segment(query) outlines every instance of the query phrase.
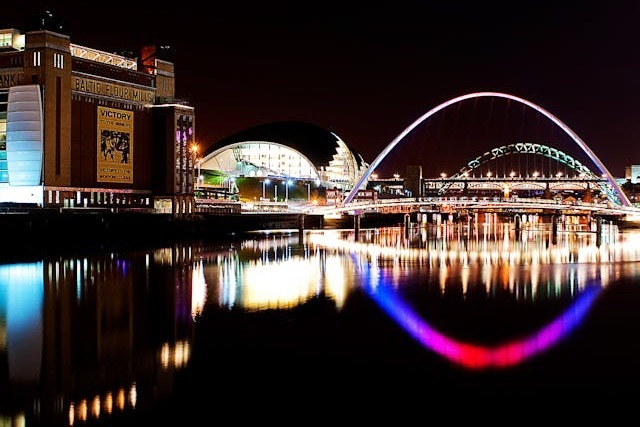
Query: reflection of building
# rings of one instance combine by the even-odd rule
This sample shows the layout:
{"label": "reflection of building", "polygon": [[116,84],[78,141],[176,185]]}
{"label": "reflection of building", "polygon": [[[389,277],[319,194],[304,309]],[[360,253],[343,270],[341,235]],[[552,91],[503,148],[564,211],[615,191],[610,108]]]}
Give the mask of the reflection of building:
{"label": "reflection of building", "polygon": [[350,190],[368,166],[359,154],[353,150],[334,133],[318,126],[300,122],[275,122],[252,127],[232,135],[215,144],[203,158],[200,168],[220,171],[231,176],[264,177],[268,176],[316,181],[328,188],[337,188],[343,190]]}
{"label": "reflection of building", "polygon": [[50,260],[0,265],[0,403],[0,425],[70,425],[144,410],[173,391],[176,372],[184,368],[190,359],[193,322],[191,315],[192,250],[191,246],[175,245],[169,248],[120,256],[113,254],[95,257],[54,257]]}
{"label": "reflection of building", "polygon": [[67,35],[43,29],[22,33],[17,29],[0,30],[0,202],[14,202],[61,207],[83,207],[159,208],[176,213],[190,212],[193,201],[193,159],[188,150],[194,139],[194,109],[175,100],[174,64],[160,58],[162,50],[152,46],[141,47],[139,57],[132,58],[73,44]]}

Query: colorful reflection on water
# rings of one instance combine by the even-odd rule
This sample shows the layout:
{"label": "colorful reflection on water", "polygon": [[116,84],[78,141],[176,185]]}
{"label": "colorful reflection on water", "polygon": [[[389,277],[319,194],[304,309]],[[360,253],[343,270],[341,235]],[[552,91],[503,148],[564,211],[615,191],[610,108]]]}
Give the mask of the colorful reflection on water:
{"label": "colorful reflection on water", "polygon": [[[640,273],[640,233],[606,228],[600,236],[592,232],[558,232],[540,229],[516,233],[506,225],[470,232],[447,225],[410,230],[397,227],[363,230],[356,236],[351,230],[309,230],[301,236],[294,232],[256,233],[221,242],[185,243],[157,249],[82,256],[53,256],[48,259],[0,265],[0,357],[2,389],[11,394],[0,407],[0,423],[28,425],[35,419],[53,425],[80,425],[96,421],[117,423],[117,414],[135,413],[140,407],[150,407],[158,396],[173,394],[173,379],[190,366],[195,344],[194,332],[208,311],[245,313],[249,320],[254,313],[290,311],[319,299],[330,302],[339,315],[359,291],[367,295],[381,313],[396,322],[404,332],[426,349],[457,365],[471,370],[512,368],[554,347],[579,328],[604,290],[616,281],[637,279]],[[490,341],[475,330],[483,318],[459,328],[446,324],[456,319],[435,316],[431,309],[453,299],[461,305],[474,301],[506,301],[519,307],[551,302],[558,308],[532,328],[519,330],[514,326],[493,332]]]}
{"label": "colorful reflection on water", "polygon": [[[605,235],[605,243],[592,232],[554,234],[538,230],[524,232],[516,238],[506,223],[498,233],[482,233],[469,237],[453,233],[455,227],[443,228],[436,238],[429,238],[427,229],[421,229],[417,235],[407,236],[398,228],[368,230],[355,240],[352,232],[327,231],[308,234],[308,244],[303,253],[293,254],[290,249],[293,242],[289,236],[278,236],[259,242],[246,241],[234,260],[221,259],[211,273],[211,283],[217,283],[218,302],[227,307],[238,305],[247,310],[284,308],[299,304],[321,292],[334,299],[338,308],[342,306],[351,286],[363,286],[375,301],[411,335],[429,349],[463,366],[471,368],[508,367],[519,363],[548,349],[579,325],[602,288],[623,274],[627,277],[637,277],[640,271],[635,262],[640,259],[640,238],[635,232],[622,235],[608,231]],[[395,292],[409,274],[424,287],[437,286],[443,294],[450,287],[460,287],[463,296],[473,288],[482,288],[488,295],[506,291],[515,299],[553,298],[568,294],[575,300],[557,317],[526,336],[492,346],[474,345],[440,333],[421,318],[401,297],[401,292]],[[244,263],[240,260],[243,250],[261,255]]]}

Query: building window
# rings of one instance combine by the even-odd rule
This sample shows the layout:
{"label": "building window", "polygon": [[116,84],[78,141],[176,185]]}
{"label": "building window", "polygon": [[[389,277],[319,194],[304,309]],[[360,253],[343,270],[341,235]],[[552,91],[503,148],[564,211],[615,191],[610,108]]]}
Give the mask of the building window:
{"label": "building window", "polygon": [[39,67],[41,64],[41,52],[37,51],[34,51],[33,54],[33,66],[35,67]]}
{"label": "building window", "polygon": [[62,54],[54,53],[54,67],[56,68],[63,69],[64,67],[64,57]]}
{"label": "building window", "polygon": [[0,34],[0,47],[12,46],[12,34],[8,33],[9,34]]}

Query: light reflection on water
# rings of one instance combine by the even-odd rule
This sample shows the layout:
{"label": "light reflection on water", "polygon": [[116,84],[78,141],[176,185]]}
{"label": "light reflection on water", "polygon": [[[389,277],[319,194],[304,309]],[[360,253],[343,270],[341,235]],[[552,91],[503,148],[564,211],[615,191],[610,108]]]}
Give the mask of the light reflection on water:
{"label": "light reflection on water", "polygon": [[[209,311],[253,315],[272,312],[292,312],[312,301],[328,301],[338,315],[354,304],[354,296],[362,292],[378,307],[376,315],[388,316],[426,349],[459,366],[475,369],[513,367],[553,347],[578,328],[607,287],[618,281],[634,281],[640,274],[640,232],[607,229],[599,236],[592,232],[553,232],[544,229],[526,230],[517,235],[507,227],[498,226],[480,233],[441,226],[412,229],[409,234],[399,227],[362,230],[357,237],[349,230],[306,231],[302,237],[294,232],[257,233],[226,242],[203,244],[186,243],[164,248],[99,255],[57,257],[31,262],[0,265],[0,373],[0,383],[18,409],[0,407],[0,422],[17,422],[29,426],[33,419],[46,420],[48,425],[78,425],[136,411],[139,406],[146,407],[161,393],[171,395],[174,377],[190,367],[195,348],[194,335]],[[464,302],[500,301],[526,310],[539,302],[554,306],[531,328],[519,330],[517,318],[487,339],[481,332],[494,326],[490,320],[476,319],[471,323],[458,322],[454,316],[436,316],[434,308],[449,304],[451,300],[460,301],[457,316],[465,310]],[[15,384],[23,391],[33,386],[36,394],[19,395],[11,391]],[[40,390],[51,390],[52,395],[39,395]]]}
{"label": "light reflection on water", "polygon": [[384,271],[391,285],[398,286],[410,276],[422,286],[431,287],[436,286],[444,293],[448,287],[461,287],[464,295],[472,288],[482,287],[489,294],[498,290],[506,290],[517,299],[535,299],[540,293],[547,297],[568,293],[572,295],[580,292],[588,282],[595,282],[604,287],[622,274],[626,277],[636,278],[640,270],[636,261],[640,260],[640,233],[629,231],[598,245],[596,235],[589,232],[560,233],[556,236],[544,231],[527,232],[514,239],[513,232],[505,231],[504,235],[427,239],[425,230],[421,230],[420,241],[405,237],[401,228],[384,228],[363,232],[357,241],[351,231],[335,230],[307,233],[304,248],[299,248],[297,236],[274,235],[264,240],[249,240],[242,243],[239,250],[217,255],[215,262],[207,262],[200,280],[214,286],[210,300],[228,308],[235,307],[251,310],[293,307],[322,292],[334,299],[338,307],[342,307],[351,287],[365,286],[354,273],[362,269]]}
{"label": "light reflection on water", "polygon": [[[221,261],[210,271],[211,283],[218,283],[220,304],[230,307],[238,305],[247,310],[291,308],[324,291],[324,295],[334,299],[339,310],[353,286],[363,287],[382,309],[425,347],[463,366],[470,368],[507,367],[520,363],[556,344],[580,324],[601,290],[620,276],[636,278],[640,272],[640,240],[637,233],[631,232],[622,235],[607,233],[605,241],[590,232],[570,232],[557,235],[539,230],[523,232],[516,237],[508,227],[502,227],[501,233],[466,236],[455,235],[445,229],[438,238],[430,239],[426,228],[408,237],[400,228],[386,228],[367,231],[355,239],[353,232],[337,231],[312,232],[307,235],[308,246],[300,256],[292,256],[290,237],[282,236],[259,242],[245,242],[242,250],[253,249],[261,255],[239,267],[239,258],[232,264]],[[562,313],[532,333],[492,345],[478,345],[461,341],[441,333],[424,321],[401,297],[402,292],[393,291],[407,284],[430,287],[437,286],[442,294],[449,288],[460,286],[463,296],[473,288],[482,288],[488,296],[504,290],[514,299],[536,300],[541,294],[546,298],[570,297],[573,301]],[[224,280],[233,276],[233,281]]]}

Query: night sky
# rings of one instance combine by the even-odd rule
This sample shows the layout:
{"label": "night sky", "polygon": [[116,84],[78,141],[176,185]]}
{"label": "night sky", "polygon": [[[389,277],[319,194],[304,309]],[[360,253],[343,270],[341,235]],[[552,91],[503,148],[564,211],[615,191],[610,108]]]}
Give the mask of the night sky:
{"label": "night sky", "polygon": [[[85,1],[76,6],[49,6],[41,2],[12,2],[1,7],[0,26],[23,28],[30,17],[48,7],[74,43],[112,52],[135,50],[147,42],[170,47],[170,60],[175,61],[177,97],[195,106],[197,140],[204,148],[246,127],[288,119],[313,123],[333,131],[370,163],[390,141],[428,110],[453,97],[479,91],[507,92],[540,105],[573,129],[616,177],[623,177],[625,166],[640,163],[640,121],[638,116],[640,88],[640,2],[419,2],[397,1],[359,3],[330,1],[316,2],[204,2],[200,5],[173,3],[165,9],[160,3],[108,2],[89,6]],[[383,170],[403,172],[406,164],[422,164],[424,177],[454,172],[486,149],[521,139],[550,145],[570,153],[575,145],[548,139],[553,130],[530,134],[492,136],[487,142],[450,107],[446,113],[457,125],[439,126],[435,118],[397,147]],[[504,120],[539,120],[513,103],[501,108],[486,101],[467,108],[475,118],[482,117],[505,128]],[[458,135],[446,137],[444,129],[457,129]]]}

